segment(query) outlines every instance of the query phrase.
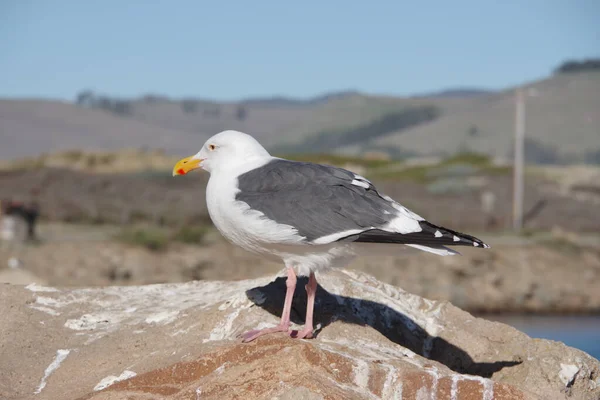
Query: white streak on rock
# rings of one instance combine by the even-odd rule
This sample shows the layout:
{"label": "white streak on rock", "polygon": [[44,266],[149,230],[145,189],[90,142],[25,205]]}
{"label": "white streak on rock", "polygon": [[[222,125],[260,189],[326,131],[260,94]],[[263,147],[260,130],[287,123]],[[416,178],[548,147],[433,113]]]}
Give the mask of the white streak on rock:
{"label": "white streak on rock", "polygon": [[104,378],[94,387],[93,391],[98,391],[106,388],[112,385],[117,382],[132,378],[137,375],[135,372],[128,370],[124,370],[119,376],[115,376],[111,375]]}
{"label": "white streak on rock", "polygon": [[222,374],[225,369],[225,366],[230,363],[226,362],[220,366],[216,369],[215,370],[214,372],[220,375],[221,374]]}
{"label": "white streak on rock", "polygon": [[33,292],[59,292],[59,290],[55,288],[51,287],[42,286],[35,283],[32,283],[24,287],[27,289]]}
{"label": "white streak on rock", "polygon": [[436,237],[441,237],[444,235],[438,230],[437,229],[434,235]]}
{"label": "white streak on rock", "polygon": [[369,366],[365,360],[355,359],[357,365],[353,368],[354,376],[354,383],[361,388],[367,388],[368,386],[369,377],[370,373]]}
{"label": "white streak on rock", "polygon": [[456,374],[453,374],[451,380],[452,380],[451,389],[451,400],[458,400],[458,381],[460,380],[460,376]]}
{"label": "white streak on rock", "polygon": [[51,315],[56,316],[60,315],[60,312],[54,310],[54,309],[48,307],[32,305],[31,304],[30,308],[43,312],[44,312]]}
{"label": "white streak on rock", "polygon": [[432,367],[431,369],[427,369],[427,371],[432,377],[431,398],[433,400],[437,399],[437,392],[439,381],[440,375],[437,369],[438,368]]}
{"label": "white streak on rock", "polygon": [[154,323],[164,325],[174,321],[180,312],[175,310],[176,311],[167,311],[161,312],[148,316],[145,320],[146,323],[151,324],[149,323]]}
{"label": "white streak on rock", "polygon": [[580,368],[573,364],[565,364],[561,363],[560,365],[561,369],[558,374],[559,378],[563,383],[566,386],[574,379],[576,374],[579,372]]}
{"label": "white streak on rock", "polygon": [[184,329],[180,329],[176,331],[171,334],[171,337],[177,336],[181,334],[186,334],[190,332],[193,329],[202,324],[200,323],[194,323]]}
{"label": "white streak on rock", "polygon": [[58,303],[56,299],[48,297],[44,297],[40,296],[36,298],[36,303],[39,304],[46,306],[54,306],[56,307]]}
{"label": "white streak on rock", "polygon": [[492,381],[488,379],[483,379],[482,377],[482,383],[484,392],[483,395],[483,400],[493,400],[494,398],[494,394],[493,381]]}
{"label": "white streak on rock", "polygon": [[227,338],[231,335],[234,320],[238,317],[243,308],[239,308],[229,314],[212,330],[208,339],[204,339],[202,343],[219,340],[223,340]]}
{"label": "white streak on rock", "polygon": [[453,237],[453,241],[457,242],[461,240],[460,239],[458,236],[454,235]]}
{"label": "white streak on rock", "polygon": [[58,349],[55,357],[50,365],[46,369],[43,377],[41,380],[39,385],[34,394],[39,394],[45,387],[47,383],[47,380],[51,374],[55,371],[66,358],[71,350],[69,349]]}
{"label": "white streak on rock", "polygon": [[397,369],[393,366],[387,364],[383,366],[388,369],[388,371],[385,382],[384,382],[382,390],[382,399],[393,399],[394,393],[396,390],[395,384],[397,380],[398,376]]}
{"label": "white streak on rock", "polygon": [[403,385],[401,381],[396,387],[393,394],[393,399],[396,400],[402,400],[403,396]]}
{"label": "white streak on rock", "polygon": [[[416,354],[408,349],[400,346],[387,346],[372,342],[361,340],[352,340],[342,339],[330,340],[323,337],[321,347],[323,348],[343,355],[349,358],[349,355],[338,351],[337,349],[337,345],[351,348],[356,350],[369,359],[377,360],[378,359],[389,360],[401,358],[401,359],[414,365],[421,366],[415,359]],[[322,344],[329,343],[335,346]]]}
{"label": "white streak on rock", "polygon": [[98,313],[96,314],[83,314],[80,318],[76,319],[70,319],[65,322],[64,326],[70,329],[79,331],[94,330],[104,325],[111,323],[111,319],[112,315],[109,313]]}
{"label": "white streak on rock", "polygon": [[429,392],[426,387],[422,386],[424,387],[419,388],[419,389],[416,394],[416,400],[432,400]]}

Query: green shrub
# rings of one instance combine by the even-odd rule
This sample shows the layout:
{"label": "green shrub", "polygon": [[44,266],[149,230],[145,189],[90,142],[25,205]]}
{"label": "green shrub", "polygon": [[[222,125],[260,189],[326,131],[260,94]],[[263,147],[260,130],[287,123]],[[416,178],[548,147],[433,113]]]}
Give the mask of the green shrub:
{"label": "green shrub", "polygon": [[376,179],[400,181],[409,181],[419,183],[428,183],[431,179],[431,172],[435,169],[430,166],[412,166],[398,170],[378,171],[374,171],[367,175],[369,178]]}
{"label": "green shrub", "polygon": [[158,229],[143,228],[136,228],[134,229],[126,229],[119,233],[116,237],[117,240],[131,245],[141,246],[153,251],[163,251],[168,245],[169,239],[167,234],[163,231]]}
{"label": "green shrub", "polygon": [[476,153],[472,152],[465,152],[463,153],[459,153],[446,159],[441,162],[441,165],[447,165],[464,164],[474,166],[479,166],[481,167],[490,165],[491,161],[489,156],[485,154]]}
{"label": "green shrub", "polygon": [[173,239],[177,241],[189,244],[199,244],[203,243],[205,236],[208,231],[208,227],[203,225],[199,226],[184,226],[181,228],[174,234]]}

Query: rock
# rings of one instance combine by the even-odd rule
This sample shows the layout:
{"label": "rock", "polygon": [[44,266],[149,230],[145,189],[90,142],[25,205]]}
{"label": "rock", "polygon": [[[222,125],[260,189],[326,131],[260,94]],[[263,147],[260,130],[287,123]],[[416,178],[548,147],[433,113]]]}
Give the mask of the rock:
{"label": "rock", "polygon": [[[285,291],[285,280],[281,277],[229,282],[212,281],[136,286],[75,289],[4,285],[0,293],[0,305],[4,323],[0,327],[0,399],[213,399],[236,398],[267,399],[395,399],[563,399],[600,399],[600,362],[583,352],[552,341],[531,338],[509,326],[474,317],[448,303],[428,300],[383,283],[368,275],[347,270],[335,270],[319,276],[315,321],[318,327],[316,340],[295,340],[283,334],[267,336],[247,344],[241,344],[236,335],[246,330],[277,323]],[[303,322],[306,298],[303,290],[297,290],[291,318],[295,324]],[[306,282],[300,279],[299,288]]]}
{"label": "rock", "polygon": [[46,282],[27,270],[19,268],[13,268],[9,269],[0,269],[0,284],[6,283],[20,285],[26,285],[32,283],[42,284],[46,284]]}

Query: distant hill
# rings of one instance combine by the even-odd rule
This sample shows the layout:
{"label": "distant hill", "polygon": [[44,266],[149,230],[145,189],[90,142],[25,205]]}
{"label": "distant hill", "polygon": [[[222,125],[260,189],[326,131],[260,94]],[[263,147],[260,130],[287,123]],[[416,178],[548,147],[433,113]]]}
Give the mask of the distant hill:
{"label": "distant hill", "polygon": [[[510,157],[514,127],[514,92],[511,88],[497,92],[476,88],[457,88],[417,96],[403,97],[367,95],[354,91],[333,92],[308,99],[282,97],[245,99],[237,102],[221,102],[198,98],[174,99],[159,95],[148,95],[135,99],[119,99],[91,92],[80,93],[75,104],[57,101],[33,100],[0,100],[0,159],[11,159],[70,149],[95,150],[113,150],[125,148],[161,149],[171,155],[186,155],[197,151],[208,136],[227,129],[237,129],[253,135],[270,149],[312,153],[331,152],[340,154],[361,155],[370,152],[386,153],[392,157],[447,155],[463,151],[474,151],[500,157]],[[546,79],[530,83],[527,101],[526,152],[529,162],[600,162],[600,72],[558,73]]]}
{"label": "distant hill", "polygon": [[474,97],[489,96],[498,92],[490,90],[485,89],[475,88],[453,88],[435,92],[414,95],[411,97],[432,98],[470,98]]}
{"label": "distant hill", "polygon": [[34,100],[0,100],[0,159],[12,159],[72,149],[101,150],[114,150],[126,148],[167,148],[172,152],[182,153],[200,146],[198,138],[193,133],[161,126],[138,119],[119,117],[101,110],[88,109],[58,101]]}
{"label": "distant hill", "polygon": [[334,100],[342,99],[354,96],[361,96],[360,92],[352,90],[347,91],[333,92],[306,99],[300,99],[283,96],[277,96],[261,98],[251,98],[242,100],[240,103],[246,105],[273,107],[290,107],[312,105],[319,105]]}
{"label": "distant hill", "polygon": [[[600,152],[600,72],[586,72],[558,75],[526,85],[528,89],[525,101],[526,109],[526,155],[529,162],[542,162],[551,163],[593,161],[591,156]],[[446,113],[434,121],[419,125],[407,131],[398,131],[380,138],[373,144],[383,148],[399,148],[422,154],[450,154],[460,151],[475,151],[499,157],[511,157],[512,153],[515,113],[514,90],[510,89],[491,96],[487,96],[484,101],[477,101],[469,109],[451,113]]]}

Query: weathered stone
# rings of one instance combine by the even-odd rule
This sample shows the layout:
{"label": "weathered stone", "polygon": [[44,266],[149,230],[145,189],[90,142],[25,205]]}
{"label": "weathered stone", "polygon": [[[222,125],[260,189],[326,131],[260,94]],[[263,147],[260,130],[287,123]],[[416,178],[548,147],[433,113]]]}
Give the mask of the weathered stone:
{"label": "weathered stone", "polygon": [[[267,336],[247,344],[241,344],[235,336],[246,330],[278,322],[285,291],[284,278],[223,282],[206,282],[84,289],[70,289],[4,285],[0,291],[0,305],[4,323],[0,327],[0,399],[223,399],[227,398],[278,399],[395,399],[563,399],[598,399],[600,395],[600,362],[585,353],[556,342],[534,339],[506,325],[476,318],[448,303],[427,300],[380,282],[368,275],[347,270],[336,270],[319,276],[316,309],[317,339],[297,341],[283,334]],[[297,290],[291,320],[300,324],[304,317],[306,297],[303,290]]]}

